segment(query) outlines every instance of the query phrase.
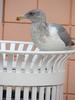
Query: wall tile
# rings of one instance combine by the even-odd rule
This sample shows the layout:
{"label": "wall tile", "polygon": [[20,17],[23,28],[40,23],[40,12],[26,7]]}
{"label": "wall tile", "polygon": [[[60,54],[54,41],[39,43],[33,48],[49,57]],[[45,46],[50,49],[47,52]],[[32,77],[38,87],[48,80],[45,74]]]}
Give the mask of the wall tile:
{"label": "wall tile", "polygon": [[75,95],[68,95],[68,100],[75,100]]}
{"label": "wall tile", "polygon": [[[75,42],[75,27],[73,27],[75,26],[71,27],[71,37],[74,42]],[[69,58],[71,59],[75,59],[75,54],[74,54]],[[74,45],[74,47],[75,47],[75,46]]]}
{"label": "wall tile", "polygon": [[39,8],[42,9],[43,9],[43,12],[44,10],[47,16],[48,21],[51,22],[60,23],[64,24],[68,24],[69,22],[70,6],[70,0],[39,0]]}
{"label": "wall tile", "polygon": [[29,30],[30,28],[30,24],[18,24],[10,23],[12,24],[8,23],[8,25],[6,22],[4,32],[4,39],[7,40],[20,40],[24,41],[22,40],[26,41],[30,41],[31,39],[31,34]]}
{"label": "wall tile", "polygon": [[75,60],[75,52],[74,55],[73,53],[69,59],[71,60]]}
{"label": "wall tile", "polygon": [[22,15],[26,12],[28,12],[26,11],[32,9],[36,8],[37,0],[5,0],[5,21],[9,21],[13,22],[16,21],[16,17]]}
{"label": "wall tile", "polygon": [[71,37],[74,38],[75,38],[75,27],[72,27],[71,30]]}
{"label": "wall tile", "polygon": [[0,39],[2,39],[2,30],[3,28],[1,22],[0,24]]}
{"label": "wall tile", "polygon": [[75,61],[70,61],[69,64],[69,73],[68,86],[68,93],[75,93]]}
{"label": "wall tile", "polygon": [[67,82],[68,78],[67,80],[68,68],[68,60],[67,63],[65,65],[65,75],[64,86],[64,93],[67,93]]}
{"label": "wall tile", "polygon": [[64,95],[64,100],[68,100],[66,98],[66,95]]}
{"label": "wall tile", "polygon": [[75,0],[71,0],[72,2],[72,24],[75,25]]}
{"label": "wall tile", "polygon": [[72,56],[71,54],[70,60],[75,60],[75,52]]}

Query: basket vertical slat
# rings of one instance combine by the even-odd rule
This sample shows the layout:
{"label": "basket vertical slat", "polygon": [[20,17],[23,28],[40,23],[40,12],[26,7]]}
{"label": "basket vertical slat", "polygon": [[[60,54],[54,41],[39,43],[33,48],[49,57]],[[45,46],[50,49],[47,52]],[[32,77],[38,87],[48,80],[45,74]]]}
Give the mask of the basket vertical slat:
{"label": "basket vertical slat", "polygon": [[38,56],[36,55],[34,56],[33,57],[30,67],[33,68]]}
{"label": "basket vertical slat", "polygon": [[52,72],[52,67],[54,63],[55,62],[53,62],[56,56],[57,55],[53,55],[52,57],[52,54],[49,60],[48,59],[47,65],[46,65],[48,70],[50,71],[48,72]]}
{"label": "basket vertical slat", "polygon": [[32,87],[32,100],[37,100],[37,87]]}
{"label": "basket vertical slat", "polygon": [[[3,53],[3,69],[6,70],[7,70],[7,62],[6,57],[6,53]],[[6,43],[1,43],[1,50],[4,51],[6,50]]]}
{"label": "basket vertical slat", "polygon": [[[25,66],[26,66],[27,61],[29,57],[29,54],[26,54],[24,57],[24,62],[22,63],[22,67],[25,71],[26,70]],[[33,44],[29,44],[26,49],[26,51],[31,51],[33,47]]]}
{"label": "basket vertical slat", "polygon": [[16,87],[15,90],[15,100],[20,100],[20,97],[21,87]]}
{"label": "basket vertical slat", "polygon": [[45,87],[40,87],[39,94],[39,100],[44,100],[44,91]]}
{"label": "basket vertical slat", "polygon": [[47,60],[47,55],[45,56],[40,59],[41,63],[40,62],[41,70],[42,71],[44,71],[46,67],[45,63],[48,61],[45,62],[46,58]]}
{"label": "basket vertical slat", "polygon": [[1,43],[1,50],[5,51],[6,49],[6,43]]}
{"label": "basket vertical slat", "polygon": [[7,54],[7,71],[10,72],[12,71],[12,64],[13,58],[12,54]]}
{"label": "basket vertical slat", "polygon": [[56,96],[56,100],[60,100],[60,86],[57,86]]}
{"label": "basket vertical slat", "polygon": [[4,70],[3,69],[3,56],[4,55],[0,54],[0,71]]}
{"label": "basket vertical slat", "polygon": [[11,43],[10,46],[10,52],[13,51],[15,51],[15,47],[16,43]]}
{"label": "basket vertical slat", "polygon": [[[18,65],[17,69],[18,71],[21,70],[21,65],[23,61],[23,55],[18,55],[17,53],[17,65]],[[18,51],[23,51],[24,47],[24,43],[20,43],[22,44],[19,44]]]}
{"label": "basket vertical slat", "polygon": [[11,87],[7,87],[6,96],[6,100],[12,100],[11,96],[12,92],[12,88]]}
{"label": "basket vertical slat", "polygon": [[59,66],[57,66],[59,62],[60,59],[61,61],[62,55],[59,55],[58,54],[57,59],[55,59],[53,67],[53,71],[57,71],[57,67]]}
{"label": "basket vertical slat", "polygon": [[0,86],[0,100],[3,100],[3,88],[4,87]]}
{"label": "basket vertical slat", "polygon": [[22,51],[24,47],[24,42],[23,44],[19,44],[18,51]]}
{"label": "basket vertical slat", "polygon": [[63,100],[63,85],[60,86],[60,92],[61,90],[60,95],[60,100]]}
{"label": "basket vertical slat", "polygon": [[[36,55],[38,54],[32,56],[32,60],[30,64],[30,68],[35,70],[35,68],[36,70],[38,65],[39,66],[37,62],[38,62],[38,59],[40,59],[40,55]],[[38,52],[39,50],[37,47],[34,52]],[[37,64],[36,65],[36,63],[37,63]],[[35,72],[36,72],[37,71],[35,71]]]}
{"label": "basket vertical slat", "polygon": [[[15,65],[14,58],[14,54],[11,54],[9,58],[9,59],[11,63],[10,69],[11,67],[10,71],[12,71],[12,69],[15,69]],[[10,51],[15,51],[15,47],[16,43],[11,43],[10,46]]]}
{"label": "basket vertical slat", "polygon": [[22,100],[29,100],[29,87],[24,87],[24,98],[23,96],[24,99]]}
{"label": "basket vertical slat", "polygon": [[53,86],[52,89],[52,96],[51,94],[52,98],[51,100],[55,100],[56,98],[56,86]]}
{"label": "basket vertical slat", "polygon": [[46,87],[46,93],[45,100],[50,100],[50,99],[51,87]]}
{"label": "basket vertical slat", "polygon": [[64,70],[65,62],[67,59],[68,55],[66,53],[65,55],[63,54],[61,58],[61,61],[60,59],[57,65],[57,71],[60,70]]}
{"label": "basket vertical slat", "polygon": [[[32,63],[31,61],[30,67],[31,69],[35,69],[34,66],[36,67],[35,63],[38,58],[39,55],[34,55],[32,58]],[[40,50],[36,48],[35,51],[36,52],[38,52]]]}
{"label": "basket vertical slat", "polygon": [[[21,66],[17,66],[18,61],[21,64],[20,62],[21,62],[21,57],[22,57],[21,55],[18,54],[16,55],[16,62],[15,62],[15,65],[16,65],[16,72],[19,72],[21,68]],[[24,48],[24,43],[23,44],[19,44],[18,51],[23,51],[23,48]],[[20,59],[20,60],[19,59]],[[19,60],[19,61],[18,60]]]}
{"label": "basket vertical slat", "polygon": [[[8,60],[7,58],[8,66],[10,67],[7,68],[8,72],[11,72],[13,67],[13,65],[14,55],[12,54],[7,54]],[[11,51],[9,52],[14,51],[15,51],[15,47],[16,43],[12,43],[8,45],[10,45],[10,48],[7,48]]]}

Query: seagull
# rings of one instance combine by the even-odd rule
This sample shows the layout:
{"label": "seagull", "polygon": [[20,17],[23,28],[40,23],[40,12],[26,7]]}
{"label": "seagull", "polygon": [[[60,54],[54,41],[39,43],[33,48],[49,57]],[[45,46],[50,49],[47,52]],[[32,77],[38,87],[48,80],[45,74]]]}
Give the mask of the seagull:
{"label": "seagull", "polygon": [[34,9],[30,10],[27,12],[22,16],[17,17],[17,20],[24,19],[28,19],[32,22],[31,26],[32,40],[34,42],[35,46],[39,48],[40,50],[45,51],[52,51],[63,50],[70,49],[72,45],[73,46],[75,44],[72,40],[66,29],[61,25],[56,23],[48,23],[46,20],[46,16],[44,12],[42,10],[38,9]]}

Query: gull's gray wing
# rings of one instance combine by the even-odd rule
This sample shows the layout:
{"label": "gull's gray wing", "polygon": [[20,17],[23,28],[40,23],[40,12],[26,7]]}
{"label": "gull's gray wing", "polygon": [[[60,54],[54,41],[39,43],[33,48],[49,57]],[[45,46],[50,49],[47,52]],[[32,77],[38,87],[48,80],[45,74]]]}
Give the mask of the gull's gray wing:
{"label": "gull's gray wing", "polygon": [[61,25],[57,24],[51,24],[51,26],[56,27],[57,31],[58,29],[58,34],[60,37],[64,42],[66,46],[71,46],[75,44],[71,39],[70,35],[68,33],[65,28]]}

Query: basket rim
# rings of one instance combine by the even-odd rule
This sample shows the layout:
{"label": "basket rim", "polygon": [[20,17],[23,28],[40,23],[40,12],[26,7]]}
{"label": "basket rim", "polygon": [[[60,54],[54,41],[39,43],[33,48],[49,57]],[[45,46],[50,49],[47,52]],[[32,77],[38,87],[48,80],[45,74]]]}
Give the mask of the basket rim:
{"label": "basket rim", "polygon": [[[23,51],[13,50],[15,51],[7,50],[0,50],[0,53],[8,53],[21,54],[38,54],[36,55],[41,54],[39,55],[44,54],[70,54],[75,53],[75,46],[74,48],[70,47],[72,48],[67,50],[53,51]],[[20,43],[25,44],[32,44],[30,45],[35,44],[31,41],[18,41],[4,40],[0,40],[0,43],[18,43],[22,44]]]}
{"label": "basket rim", "polygon": [[75,49],[71,49],[71,50],[58,51],[22,51],[14,50],[16,51],[6,50],[0,50],[0,53],[3,53],[1,54],[6,53],[10,53],[13,54],[11,53],[18,54],[38,54],[36,55],[41,54],[39,55],[44,54],[70,54],[75,53]]}

